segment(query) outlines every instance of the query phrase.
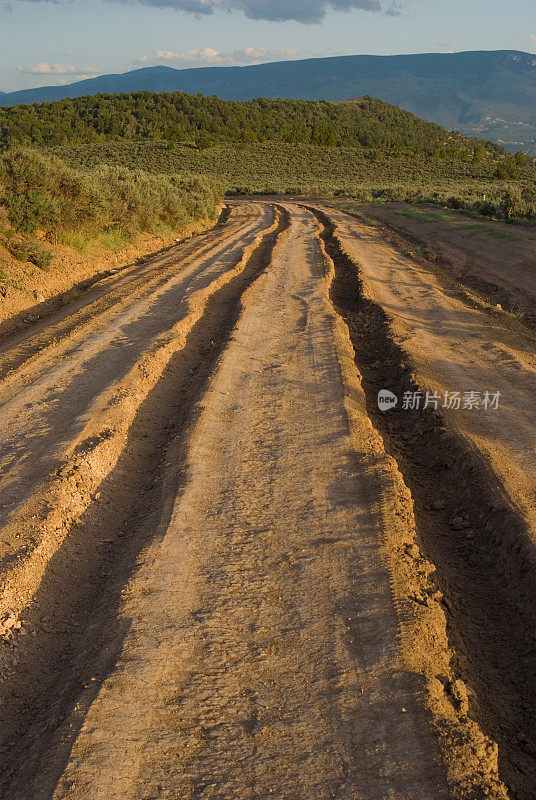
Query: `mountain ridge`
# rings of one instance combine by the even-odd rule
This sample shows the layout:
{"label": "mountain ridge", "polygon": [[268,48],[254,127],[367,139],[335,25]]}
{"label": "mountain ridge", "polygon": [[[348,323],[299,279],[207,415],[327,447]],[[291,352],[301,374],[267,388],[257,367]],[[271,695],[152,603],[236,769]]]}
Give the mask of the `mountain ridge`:
{"label": "mountain ridge", "polygon": [[274,62],[250,66],[177,69],[165,66],[146,67],[119,74],[104,75],[66,85],[24,90],[0,95],[0,106],[51,101],[101,93],[130,93],[144,90],[154,92],[177,91],[208,96],[215,95],[225,100],[246,100],[262,97],[314,100],[345,100],[365,96],[373,96],[407,110],[420,117],[465,134],[497,142],[513,151],[522,149],[536,154],[536,56],[521,51],[505,50],[501,51],[469,51],[458,53],[435,53],[392,56],[356,55]]}

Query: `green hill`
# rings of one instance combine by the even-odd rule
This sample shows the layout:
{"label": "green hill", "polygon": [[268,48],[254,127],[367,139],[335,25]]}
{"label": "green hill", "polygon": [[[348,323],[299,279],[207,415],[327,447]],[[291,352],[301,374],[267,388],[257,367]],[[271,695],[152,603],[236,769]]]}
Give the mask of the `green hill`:
{"label": "green hill", "polygon": [[[97,95],[35,105],[0,108],[0,143],[5,147],[21,144],[43,146],[73,145],[109,141],[166,141],[172,143],[186,142],[203,147],[222,142],[257,142],[278,141],[293,144],[307,144],[375,149],[391,152],[431,155],[439,151],[454,157],[471,155],[479,143],[420,119],[394,106],[368,97],[341,102],[258,99],[244,102],[224,101],[218,98],[180,93],[159,93],[140,92],[127,95]],[[504,152],[498,146],[489,144],[487,150],[497,156]]]}
{"label": "green hill", "polygon": [[21,145],[48,151],[83,171],[119,166],[166,178],[179,173],[213,176],[230,194],[264,193],[346,195],[367,199],[377,198],[456,203],[481,213],[502,214],[504,192],[510,193],[519,215],[534,218],[534,169],[520,152],[515,158],[499,146],[453,133],[389,104],[367,97],[341,102],[261,99],[240,102],[189,94],[140,92],[131,94],[89,96],[36,105],[0,108],[0,142],[6,150]]}
{"label": "green hill", "polygon": [[246,100],[263,97],[315,100],[346,100],[364,95],[376,97],[405,109],[425,119],[466,134],[496,141],[514,152],[521,149],[536,154],[536,55],[517,51],[474,51],[470,52],[380,56],[360,55],[298,60],[241,67],[221,67],[179,70],[161,66],[139,69],[120,75],[105,75],[64,86],[51,86],[9,93],[0,97],[0,106],[50,101],[99,93],[137,92],[141,91],[199,93],[228,100]]}

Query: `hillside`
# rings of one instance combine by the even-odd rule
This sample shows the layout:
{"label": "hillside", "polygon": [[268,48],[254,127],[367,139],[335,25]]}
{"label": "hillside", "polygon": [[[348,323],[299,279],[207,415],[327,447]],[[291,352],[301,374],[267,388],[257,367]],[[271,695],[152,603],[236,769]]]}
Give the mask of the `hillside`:
{"label": "hillside", "polygon": [[273,63],[244,67],[225,67],[177,70],[163,66],[140,69],[120,75],[106,75],[65,86],[47,87],[10,93],[0,97],[0,105],[42,102],[99,93],[133,92],[143,90],[155,92],[176,91],[213,95],[230,100],[244,100],[263,97],[316,100],[345,100],[365,95],[376,97],[405,109],[425,119],[466,134],[499,142],[512,151],[522,149],[536,154],[536,56],[516,51],[477,51],[449,54],[425,54],[394,56],[348,56]]}
{"label": "hillside", "polygon": [[[458,157],[471,157],[479,142],[448,132],[436,125],[417,118],[408,112],[369,97],[343,102],[280,100],[224,101],[214,97],[194,96],[182,93],[159,93],[140,92],[129,95],[97,95],[29,106],[19,106],[0,109],[0,142],[3,147],[19,144],[45,146],[72,145],[117,140],[141,141],[164,140],[170,143],[188,143],[203,147],[222,142],[263,142],[268,141],[377,149],[398,153],[432,155],[436,153]],[[491,145],[491,150],[500,155],[500,148]]]}

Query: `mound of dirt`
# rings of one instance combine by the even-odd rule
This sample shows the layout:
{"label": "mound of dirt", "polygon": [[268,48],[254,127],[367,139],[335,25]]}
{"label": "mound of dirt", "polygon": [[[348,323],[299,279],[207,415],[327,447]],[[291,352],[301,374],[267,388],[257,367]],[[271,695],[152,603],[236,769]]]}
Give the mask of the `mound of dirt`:
{"label": "mound of dirt", "polygon": [[53,258],[49,266],[41,268],[30,261],[16,259],[12,253],[14,241],[0,231],[0,335],[32,322],[48,313],[53,302],[59,296],[77,287],[81,290],[85,289],[101,276],[107,276],[111,270],[129,266],[144,258],[212,226],[215,220],[207,220],[178,231],[160,235],[140,234],[128,245],[120,249],[113,250],[100,246],[90,247],[87,252],[80,252],[73,247],[36,241],[36,245],[53,254]]}

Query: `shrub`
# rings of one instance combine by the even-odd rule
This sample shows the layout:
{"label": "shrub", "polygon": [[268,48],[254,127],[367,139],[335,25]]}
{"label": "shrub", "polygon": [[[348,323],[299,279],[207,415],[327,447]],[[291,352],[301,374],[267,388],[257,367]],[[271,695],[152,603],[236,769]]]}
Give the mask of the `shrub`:
{"label": "shrub", "polygon": [[59,208],[54,200],[46,195],[39,189],[28,189],[24,194],[7,194],[4,198],[4,205],[11,223],[16,230],[23,233],[32,234],[39,228],[51,233],[57,226],[60,218]]}
{"label": "shrub", "polygon": [[[372,201],[372,192],[383,191],[383,199],[435,204],[499,217],[503,214],[498,207],[506,187],[504,181],[493,178],[497,162],[493,147],[486,144],[487,158],[475,166],[470,159],[434,159],[416,154],[397,157],[386,149],[384,158],[376,163],[371,156],[372,150],[346,147],[326,147],[307,144],[260,142],[255,144],[239,143],[221,143],[203,151],[182,145],[170,152],[162,142],[107,142],[98,144],[57,148],[54,152],[86,171],[92,172],[99,164],[122,165],[133,171],[140,169],[160,178],[163,174],[172,180],[175,173],[187,171],[190,175],[212,175],[214,183],[221,183],[228,195],[291,191],[293,195],[318,193],[327,197],[338,191],[363,202]],[[524,204],[515,217],[536,218],[535,167],[518,168],[519,180],[507,182],[522,188]]]}
{"label": "shrub", "polygon": [[487,216],[492,217],[498,214],[498,210],[497,206],[493,202],[489,201],[476,201],[473,205],[473,209],[479,214],[483,216]]}
{"label": "shrub", "polygon": [[54,258],[54,253],[49,249],[44,248],[37,242],[27,240],[23,240],[18,242],[14,242],[10,244],[9,249],[12,255],[20,261],[29,261],[45,272]]}
{"label": "shrub", "polygon": [[[87,237],[96,236],[108,231],[120,230],[129,236],[139,231],[156,232],[162,224],[180,230],[190,222],[203,218],[215,218],[222,191],[216,180],[197,175],[152,175],[138,168],[132,169],[116,164],[101,164],[88,169],[73,169],[58,157],[41,153],[34,150],[20,148],[4,153],[0,158],[0,209],[14,229],[23,234],[32,234],[41,229],[52,239],[63,238],[74,233],[82,233]],[[117,233],[111,233],[111,239],[117,240]]]}
{"label": "shrub", "polygon": [[517,215],[521,212],[523,205],[523,200],[521,190],[516,186],[510,186],[503,194],[500,202],[499,209],[507,221],[513,216]]}

